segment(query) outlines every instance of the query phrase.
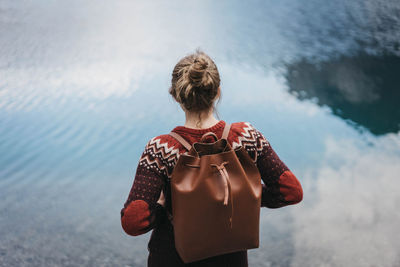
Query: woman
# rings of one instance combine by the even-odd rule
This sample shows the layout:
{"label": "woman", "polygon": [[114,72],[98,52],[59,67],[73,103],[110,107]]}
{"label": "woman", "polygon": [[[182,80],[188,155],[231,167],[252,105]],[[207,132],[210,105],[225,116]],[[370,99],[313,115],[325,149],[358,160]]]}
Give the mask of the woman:
{"label": "woman", "polygon": [[[166,133],[152,138],[146,145],[138,164],[134,181],[127,200],[121,212],[121,226],[128,235],[137,236],[153,230],[148,245],[148,267],[169,266],[173,267],[186,266],[218,266],[241,267],[248,266],[247,251],[243,251],[221,255],[190,263],[184,265],[175,248],[174,241],[173,226],[169,219],[172,211],[169,179],[180,154],[187,152],[185,148],[175,139]],[[181,106],[186,116],[185,126],[177,126],[172,131],[178,133],[191,144],[198,141],[204,133],[213,132],[220,138],[226,121],[216,119],[213,114],[215,110],[215,101],[220,98],[220,79],[217,67],[211,58],[202,51],[198,50],[196,52],[181,59],[176,65],[172,74],[172,85],[168,91]],[[227,139],[233,149],[239,146],[243,146],[252,158],[259,169],[263,182],[261,207],[278,208],[285,206],[298,203],[302,200],[303,194],[301,185],[295,176],[279,158],[263,135],[248,122],[237,122],[231,124],[231,129]]]}

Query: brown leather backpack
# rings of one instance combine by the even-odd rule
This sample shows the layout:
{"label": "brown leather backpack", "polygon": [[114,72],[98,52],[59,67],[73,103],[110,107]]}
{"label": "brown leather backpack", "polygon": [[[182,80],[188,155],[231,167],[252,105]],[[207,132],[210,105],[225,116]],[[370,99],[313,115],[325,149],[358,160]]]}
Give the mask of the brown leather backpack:
{"label": "brown leather backpack", "polygon": [[[175,247],[182,260],[187,263],[223,254],[259,247],[259,223],[262,187],[260,174],[255,164],[247,152],[242,146],[233,150],[227,140],[230,124],[226,123],[221,140],[212,132],[205,133],[199,142],[195,142],[192,146],[178,134],[174,132],[169,133],[189,151],[188,155],[181,154],[175,166],[171,176],[172,221],[174,228]],[[216,139],[214,143],[203,143],[205,137],[210,135]]]}

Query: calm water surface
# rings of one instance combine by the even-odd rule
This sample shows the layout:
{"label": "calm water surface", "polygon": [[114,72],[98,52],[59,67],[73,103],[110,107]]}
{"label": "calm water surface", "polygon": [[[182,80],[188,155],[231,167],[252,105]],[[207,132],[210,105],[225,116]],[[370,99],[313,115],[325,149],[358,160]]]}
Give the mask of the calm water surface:
{"label": "calm water surface", "polygon": [[218,107],[221,118],[229,122],[249,121],[265,135],[280,156],[302,182],[305,199],[298,205],[275,209],[262,209],[260,249],[249,250],[249,266],[400,266],[399,212],[400,198],[400,92],[400,2],[394,0],[312,1],[165,1],[20,1],[2,0],[0,7],[0,266],[146,266],[149,233],[136,237],[127,236],[121,229],[119,212],[128,195],[140,155],[149,139],[184,124],[183,112],[167,93],[172,69],[178,59],[200,47],[215,59],[221,74],[222,99]]}

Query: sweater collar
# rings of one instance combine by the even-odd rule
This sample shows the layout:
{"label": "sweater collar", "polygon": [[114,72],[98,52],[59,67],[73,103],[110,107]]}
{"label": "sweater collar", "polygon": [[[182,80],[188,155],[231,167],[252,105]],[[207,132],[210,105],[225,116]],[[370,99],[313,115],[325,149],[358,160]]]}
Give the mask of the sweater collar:
{"label": "sweater collar", "polygon": [[202,135],[205,133],[210,132],[214,132],[219,129],[223,129],[225,125],[225,121],[223,120],[221,120],[209,128],[198,129],[185,127],[186,126],[177,126],[171,131],[178,133],[186,133],[196,135]]}

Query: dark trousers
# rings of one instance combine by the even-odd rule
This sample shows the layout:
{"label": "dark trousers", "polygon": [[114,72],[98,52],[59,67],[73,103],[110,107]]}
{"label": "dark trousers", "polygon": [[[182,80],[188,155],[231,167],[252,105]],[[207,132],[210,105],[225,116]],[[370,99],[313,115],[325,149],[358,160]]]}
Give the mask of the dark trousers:
{"label": "dark trousers", "polygon": [[148,267],[211,267],[248,267],[248,259],[247,250],[241,251],[212,257],[198,261],[193,262],[185,264],[178,255],[176,251],[170,253],[162,252],[150,252],[148,258]]}

